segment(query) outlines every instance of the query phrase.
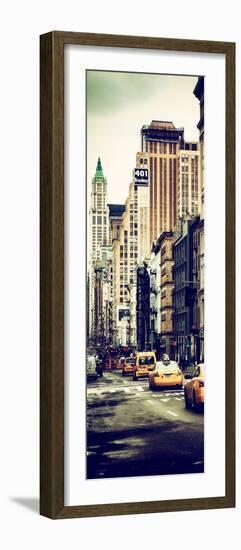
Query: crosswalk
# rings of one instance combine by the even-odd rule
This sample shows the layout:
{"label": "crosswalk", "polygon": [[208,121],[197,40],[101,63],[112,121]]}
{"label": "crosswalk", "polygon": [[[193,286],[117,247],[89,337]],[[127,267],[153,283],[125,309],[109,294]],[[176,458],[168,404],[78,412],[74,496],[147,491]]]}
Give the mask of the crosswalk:
{"label": "crosswalk", "polygon": [[165,390],[159,391],[155,393],[150,391],[148,386],[136,385],[129,386],[121,385],[120,386],[110,387],[101,386],[89,387],[87,389],[87,398],[98,398],[117,395],[118,394],[122,394],[128,397],[143,397],[145,396],[149,398],[160,399],[164,401],[168,402],[170,398],[174,398],[176,401],[180,401],[184,399],[184,390]]}

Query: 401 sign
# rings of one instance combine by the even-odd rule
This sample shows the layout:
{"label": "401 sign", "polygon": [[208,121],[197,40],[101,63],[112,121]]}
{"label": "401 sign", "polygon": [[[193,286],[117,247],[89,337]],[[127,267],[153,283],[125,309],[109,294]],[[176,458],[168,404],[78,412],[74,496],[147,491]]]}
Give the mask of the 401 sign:
{"label": "401 sign", "polygon": [[148,184],[148,169],[136,168],[135,171],[135,184],[138,185],[147,186]]}

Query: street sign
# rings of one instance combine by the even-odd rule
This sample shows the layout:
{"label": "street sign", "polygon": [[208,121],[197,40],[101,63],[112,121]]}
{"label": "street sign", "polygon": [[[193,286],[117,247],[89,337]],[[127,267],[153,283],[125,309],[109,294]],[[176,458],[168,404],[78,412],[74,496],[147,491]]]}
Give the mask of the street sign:
{"label": "street sign", "polygon": [[135,169],[135,184],[141,186],[148,186],[148,169],[136,168]]}

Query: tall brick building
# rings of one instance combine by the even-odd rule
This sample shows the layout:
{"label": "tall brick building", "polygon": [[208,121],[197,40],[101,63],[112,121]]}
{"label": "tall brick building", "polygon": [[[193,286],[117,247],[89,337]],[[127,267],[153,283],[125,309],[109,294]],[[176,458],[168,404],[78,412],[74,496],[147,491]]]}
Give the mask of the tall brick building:
{"label": "tall brick building", "polygon": [[149,197],[150,205],[150,247],[155,242],[161,233],[167,231],[173,231],[177,224],[179,218],[189,215],[195,216],[199,214],[201,206],[200,191],[200,158],[199,143],[190,142],[185,142],[184,137],[184,128],[176,128],[172,122],[153,120],[149,126],[146,125],[141,128],[142,151],[148,153],[149,161],[149,177],[150,193]]}

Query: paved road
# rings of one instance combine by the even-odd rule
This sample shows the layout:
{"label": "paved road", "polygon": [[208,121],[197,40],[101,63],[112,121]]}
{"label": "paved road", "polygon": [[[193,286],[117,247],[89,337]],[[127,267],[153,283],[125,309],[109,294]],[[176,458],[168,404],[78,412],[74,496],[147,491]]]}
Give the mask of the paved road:
{"label": "paved road", "polygon": [[165,390],[153,392],[149,390],[148,381],[144,379],[134,382],[131,377],[122,378],[120,372],[109,372],[95,382],[88,383],[87,392],[87,478],[112,477],[122,477],[165,474],[198,473],[204,471],[204,413],[186,410],[184,403],[184,390]]}

